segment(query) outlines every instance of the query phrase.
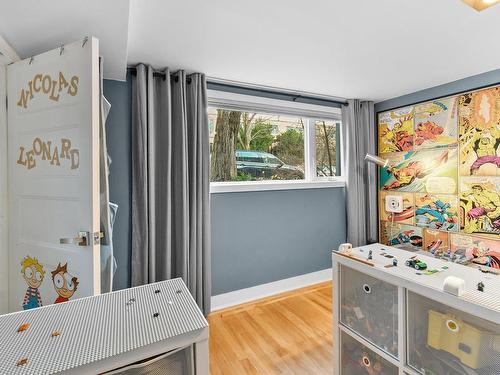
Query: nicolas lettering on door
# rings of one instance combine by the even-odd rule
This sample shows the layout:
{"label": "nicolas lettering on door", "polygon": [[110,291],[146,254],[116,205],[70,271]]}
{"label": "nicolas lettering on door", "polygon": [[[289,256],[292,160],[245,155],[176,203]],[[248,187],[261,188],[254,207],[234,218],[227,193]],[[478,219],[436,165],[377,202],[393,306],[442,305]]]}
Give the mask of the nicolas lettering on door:
{"label": "nicolas lettering on door", "polygon": [[65,90],[66,93],[71,96],[76,96],[78,91],[79,76],[71,76],[69,83],[62,72],[59,72],[57,79],[48,74],[37,74],[27,83],[27,89],[21,89],[21,90],[17,106],[27,109],[30,101],[34,98],[35,94],[42,93],[47,95],[50,100],[58,102],[62,91]]}
{"label": "nicolas lettering on door", "polygon": [[19,156],[17,162],[18,165],[25,166],[28,170],[37,167],[37,160],[45,161],[49,164],[55,166],[61,166],[61,161],[66,160],[70,161],[70,168],[73,170],[79,168],[79,150],[76,148],[72,148],[71,140],[66,138],[61,138],[58,144],[54,143],[50,140],[44,142],[39,136],[33,140],[31,148],[27,149],[21,145],[19,148]]}

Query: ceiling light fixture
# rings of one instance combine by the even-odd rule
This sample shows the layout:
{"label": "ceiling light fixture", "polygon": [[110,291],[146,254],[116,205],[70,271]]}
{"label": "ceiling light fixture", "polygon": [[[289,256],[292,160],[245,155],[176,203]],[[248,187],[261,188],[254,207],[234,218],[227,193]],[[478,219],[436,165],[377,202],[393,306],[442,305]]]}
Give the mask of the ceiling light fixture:
{"label": "ceiling light fixture", "polygon": [[461,0],[465,3],[470,6],[474,8],[475,10],[480,11],[484,10],[496,4],[500,3],[500,0]]}

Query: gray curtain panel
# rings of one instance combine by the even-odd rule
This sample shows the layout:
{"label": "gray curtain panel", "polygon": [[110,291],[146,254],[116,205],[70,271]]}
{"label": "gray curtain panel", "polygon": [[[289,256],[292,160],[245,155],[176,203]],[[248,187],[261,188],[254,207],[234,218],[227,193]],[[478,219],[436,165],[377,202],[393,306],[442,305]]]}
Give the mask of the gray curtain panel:
{"label": "gray curtain panel", "polygon": [[374,116],[374,105],[372,101],[348,100],[348,105],[342,107],[342,111],[344,155],[344,170],[347,178],[346,195],[347,219],[347,241],[356,246],[360,246],[371,243],[378,242],[377,217],[377,172],[374,163],[365,163],[364,158],[367,153],[376,154],[376,136]]}
{"label": "gray curtain panel", "polygon": [[186,75],[184,71],[172,73],[167,69],[159,74],[154,71],[152,67],[141,64],[136,67],[136,75],[133,79],[132,200],[132,287],[175,277],[182,277],[200,307],[207,315],[210,311],[211,284],[210,239],[209,174],[209,141],[205,75],[201,74]]}

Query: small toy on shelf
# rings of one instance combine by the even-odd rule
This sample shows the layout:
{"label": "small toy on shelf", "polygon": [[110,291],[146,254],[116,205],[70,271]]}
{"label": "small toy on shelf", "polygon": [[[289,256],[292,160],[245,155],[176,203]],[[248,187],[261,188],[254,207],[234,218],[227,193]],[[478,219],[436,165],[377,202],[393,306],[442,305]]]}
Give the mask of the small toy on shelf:
{"label": "small toy on shelf", "polygon": [[481,292],[484,292],[484,284],[483,282],[479,282],[477,285],[477,290]]}
{"label": "small toy on shelf", "polygon": [[411,257],[413,258],[409,259],[405,262],[406,266],[411,267],[417,270],[425,270],[427,267],[426,263],[422,261],[415,257]]}
{"label": "small toy on shelf", "polygon": [[23,324],[18,328],[17,332],[21,332],[25,331],[29,328],[30,324],[29,323],[25,323]]}
{"label": "small toy on shelf", "polygon": [[23,366],[27,364],[28,363],[28,359],[27,358],[23,358],[19,360],[16,365],[19,367],[19,366]]}
{"label": "small toy on shelf", "polygon": [[430,269],[432,270],[428,270],[423,274],[427,275],[430,275],[440,272],[439,270],[435,269]]}
{"label": "small toy on shelf", "polygon": [[396,267],[398,266],[398,261],[395,257],[392,262],[393,266]]}
{"label": "small toy on shelf", "polygon": [[374,259],[373,258],[373,253],[371,249],[368,254],[368,255],[367,259],[370,260]]}
{"label": "small toy on shelf", "polygon": [[344,243],[339,246],[339,252],[343,253],[349,256],[352,255],[352,244],[348,243]]}

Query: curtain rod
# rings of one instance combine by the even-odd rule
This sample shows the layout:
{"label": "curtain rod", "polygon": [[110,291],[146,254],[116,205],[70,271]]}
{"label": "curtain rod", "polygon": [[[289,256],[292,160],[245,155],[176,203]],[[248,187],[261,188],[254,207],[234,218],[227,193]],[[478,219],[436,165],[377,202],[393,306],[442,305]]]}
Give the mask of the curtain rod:
{"label": "curtain rod", "polygon": [[[272,87],[253,85],[220,79],[212,77],[206,77],[207,85],[209,85],[216,89],[221,88],[230,91],[235,90],[258,94],[264,94],[287,97],[295,102],[300,101],[304,101],[321,102],[331,104],[348,106],[348,101],[335,98],[290,90],[276,88]],[[165,73],[161,72],[154,72],[152,76],[161,78],[165,80]],[[135,76],[137,74],[135,66],[129,66],[130,73]],[[191,78],[187,77],[188,84],[191,83]],[[175,81],[178,82],[178,77],[175,77]]]}
{"label": "curtain rod", "polygon": [[[157,71],[153,72],[153,74],[154,77],[162,78],[164,81],[166,78],[166,74],[163,72],[158,72]],[[128,70],[130,70],[131,75],[136,76],[137,74],[137,72],[136,67],[127,67]],[[192,80],[190,77],[187,77],[186,80],[188,84],[190,84]],[[178,82],[179,79],[177,75],[174,79],[175,82]]]}
{"label": "curtain rod", "polygon": [[260,88],[258,86],[250,87],[246,85],[231,84],[227,83],[222,83],[218,80],[213,80],[207,77],[207,85],[212,86],[213,89],[222,91],[235,92],[246,94],[265,94],[274,97],[288,98],[294,102],[310,102],[348,106],[348,102],[345,100],[332,99],[324,97],[311,95],[303,93],[291,91],[264,87]]}

